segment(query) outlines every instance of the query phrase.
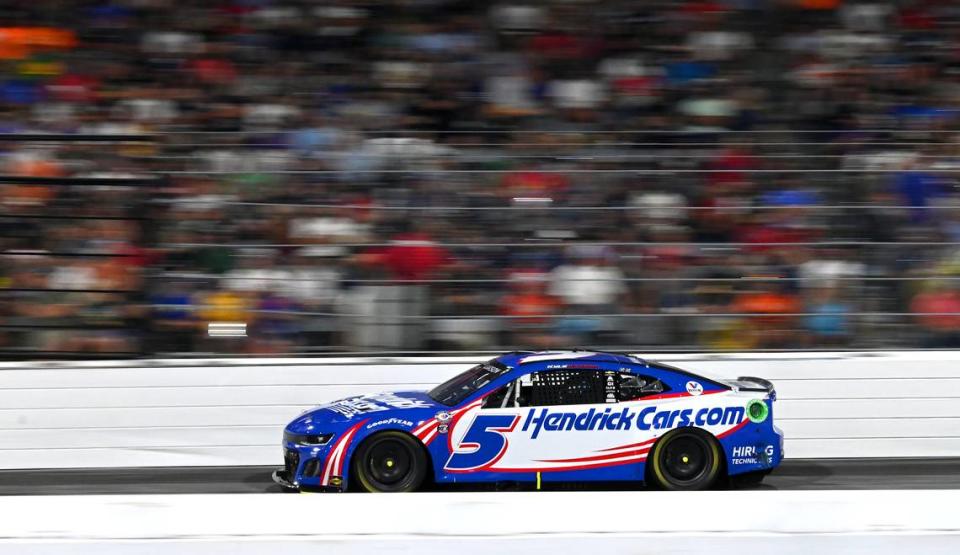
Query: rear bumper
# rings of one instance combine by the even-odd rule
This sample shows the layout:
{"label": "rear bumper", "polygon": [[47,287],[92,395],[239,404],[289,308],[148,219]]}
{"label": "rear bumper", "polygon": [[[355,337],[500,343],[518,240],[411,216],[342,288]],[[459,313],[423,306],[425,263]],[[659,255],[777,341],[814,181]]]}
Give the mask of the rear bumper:
{"label": "rear bumper", "polygon": [[778,436],[779,440],[779,456],[774,465],[775,466],[779,465],[782,461],[785,455],[784,444],[784,435],[782,430],[775,425],[773,427],[774,433]]}

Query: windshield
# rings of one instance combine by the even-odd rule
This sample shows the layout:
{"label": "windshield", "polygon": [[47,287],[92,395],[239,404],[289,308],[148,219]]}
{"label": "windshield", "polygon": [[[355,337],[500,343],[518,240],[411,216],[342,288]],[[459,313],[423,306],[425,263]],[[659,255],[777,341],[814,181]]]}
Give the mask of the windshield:
{"label": "windshield", "polygon": [[433,400],[447,406],[454,406],[472,394],[488,384],[497,377],[507,371],[506,367],[499,362],[493,361],[478,365],[437,386],[428,393]]}

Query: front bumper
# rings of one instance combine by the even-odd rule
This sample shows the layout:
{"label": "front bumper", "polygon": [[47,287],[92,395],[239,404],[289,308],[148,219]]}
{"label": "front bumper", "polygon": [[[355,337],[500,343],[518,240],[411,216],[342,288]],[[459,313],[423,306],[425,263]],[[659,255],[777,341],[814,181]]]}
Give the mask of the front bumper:
{"label": "front bumper", "polygon": [[290,477],[288,471],[284,468],[273,471],[272,476],[272,480],[286,490],[293,491],[299,491],[300,489],[298,485],[294,483]]}
{"label": "front bumper", "polygon": [[294,482],[288,471],[284,468],[280,468],[272,472],[272,480],[286,491],[293,492],[334,492],[338,493],[343,491],[342,482],[341,485],[316,486],[304,484],[298,484]]}
{"label": "front bumper", "polygon": [[284,466],[278,470],[278,477],[274,480],[283,487],[300,489],[307,485],[315,487],[320,485],[320,472],[326,456],[326,446],[308,446],[286,443],[283,450]]}

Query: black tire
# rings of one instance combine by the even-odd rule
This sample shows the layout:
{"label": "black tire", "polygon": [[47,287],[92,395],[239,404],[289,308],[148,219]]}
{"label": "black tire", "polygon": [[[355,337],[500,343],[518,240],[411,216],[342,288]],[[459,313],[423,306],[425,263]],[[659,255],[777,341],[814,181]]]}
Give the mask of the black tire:
{"label": "black tire", "polygon": [[706,432],[695,428],[682,428],[669,433],[656,442],[647,459],[647,480],[650,485],[663,489],[690,491],[707,489],[715,484],[721,473],[723,465],[722,449],[716,439]]}
{"label": "black tire", "polygon": [[422,445],[410,435],[399,431],[384,431],[367,438],[358,448],[352,458],[352,471],[358,485],[364,490],[370,492],[408,492],[417,490],[426,478],[428,467],[428,458]]}

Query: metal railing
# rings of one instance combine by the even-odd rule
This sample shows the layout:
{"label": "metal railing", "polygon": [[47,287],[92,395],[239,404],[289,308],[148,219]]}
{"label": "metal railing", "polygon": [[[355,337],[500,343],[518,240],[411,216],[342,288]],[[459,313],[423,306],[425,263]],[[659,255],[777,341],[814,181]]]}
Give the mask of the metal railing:
{"label": "metal railing", "polygon": [[[59,330],[97,337],[139,335],[129,351],[110,351],[110,340],[88,353],[58,351],[58,356],[90,356],[163,352],[165,338],[174,337],[197,352],[246,351],[261,332],[280,348],[298,352],[472,352],[486,348],[458,349],[458,341],[501,348],[570,342],[669,351],[723,349],[724,339],[705,338],[710,335],[750,335],[757,350],[788,348],[927,348],[955,341],[952,321],[960,312],[927,308],[916,314],[910,301],[923,286],[951,286],[960,279],[950,268],[949,257],[960,243],[939,231],[911,228],[910,219],[931,220],[960,212],[955,200],[940,204],[867,203],[847,189],[902,173],[903,168],[863,162],[863,156],[882,156],[891,146],[905,149],[916,162],[949,162],[927,170],[951,181],[960,170],[953,157],[914,148],[960,144],[956,131],[884,129],[846,131],[765,129],[749,131],[620,130],[550,131],[554,136],[583,135],[583,142],[530,142],[536,130],[451,131],[446,135],[490,137],[492,141],[453,140],[432,154],[368,151],[362,155],[385,162],[381,168],[249,168],[243,171],[203,168],[202,148],[237,150],[289,148],[282,131],[218,132],[187,130],[125,135],[0,134],[0,145],[32,144],[82,157],[91,145],[85,171],[62,177],[0,176],[0,186],[11,184],[70,189],[82,200],[85,188],[119,187],[138,192],[156,214],[139,212],[142,206],[120,206],[122,213],[71,213],[68,203],[31,209],[0,207],[0,220],[52,222],[128,221],[136,225],[138,235],[154,237],[137,244],[149,257],[138,288],[49,288],[13,282],[0,289],[0,356],[40,356],[44,351],[30,331]],[[271,193],[284,193],[285,180],[363,176],[363,184],[399,178],[403,188],[423,176],[449,177],[475,185],[518,172],[517,168],[476,168],[478,149],[506,164],[542,162],[536,173],[581,179],[592,176],[694,179],[680,187],[688,194],[700,179],[737,173],[750,179],[808,177],[825,191],[823,202],[773,205],[752,198],[744,205],[579,205],[555,198],[486,198],[492,205],[401,203],[377,196],[378,187],[370,187],[372,203],[324,198],[322,191],[300,201],[271,199]],[[461,212],[498,221],[569,225],[574,235],[547,239],[493,226],[473,239],[434,237],[426,244],[469,266],[405,280],[364,266],[355,259],[371,251],[405,246],[372,226],[361,241],[329,238],[278,241],[262,236],[237,241],[229,231],[213,240],[195,240],[217,230],[210,220],[183,212],[190,200],[176,192],[180,180],[195,178],[218,180],[238,174],[257,174],[280,179],[277,190],[256,190],[215,199],[198,197],[195,204],[210,203],[230,227],[230,218],[272,217],[260,209],[290,209],[292,215],[313,215],[312,209],[343,216],[359,213],[442,222]],[[659,240],[637,237],[647,230],[641,220],[628,238],[591,236],[594,215],[622,215],[640,220],[658,209],[676,213],[661,220],[673,223],[704,214],[766,214],[790,209],[824,217],[856,218],[863,213],[896,213],[908,231],[900,241],[865,238],[818,223],[827,235],[793,241],[745,241]],[[620,277],[564,278],[563,284],[620,284],[625,291],[620,309],[587,311],[560,303],[550,311],[512,313],[507,301],[525,281],[509,274],[524,270],[522,262],[490,269],[477,261],[478,251],[498,250],[501,264],[505,255],[562,256],[570,247],[603,247],[623,273]],[[681,264],[671,270],[643,267],[648,250],[663,247],[690,249],[688,256],[723,256],[759,250],[844,249],[843,260],[863,265],[865,273],[804,278],[762,260],[739,261],[726,270],[736,276],[690,275],[715,268],[716,262],[698,268]],[[250,250],[265,250],[271,258],[316,247],[341,249],[338,255],[306,266],[333,270],[335,277],[270,276],[242,277],[228,271],[210,272],[175,259],[205,249],[219,249],[238,260],[257,260]],[[9,314],[12,297],[47,293],[69,305],[71,297],[114,295],[126,299],[119,319],[106,324],[93,318],[49,318],[44,322],[18,321]],[[3,257],[74,260],[142,258],[144,253],[118,252],[95,241],[77,250],[31,249],[29,242],[5,236]],[[420,335],[414,350],[396,344],[368,350],[350,342],[349,334],[366,327],[396,328],[415,324]],[[325,290],[322,299],[290,299],[288,308],[270,308],[269,300],[245,298],[231,306],[208,302],[215,292],[254,297],[295,284],[312,283]],[[105,146],[148,145],[151,152],[124,155],[139,178],[90,176]],[[770,287],[786,289],[796,302],[792,309],[740,311],[733,300],[767,291]],[[203,331],[216,311],[247,318],[248,339],[210,337]],[[717,148],[751,147],[750,157],[763,167],[702,167]],[[842,311],[809,310],[802,296],[827,284],[838,291]],[[415,288],[423,299],[397,301],[412,314],[378,313],[376,295]],[[678,323],[644,343],[643,328],[606,322],[638,321],[642,327],[657,319]],[[428,130],[366,130],[366,138],[430,137]],[[845,332],[831,336],[812,332],[810,320],[842,320]],[[539,296],[557,298],[549,289],[556,278],[541,268]],[[689,298],[676,306],[653,298],[665,291]],[[436,162],[438,167],[395,167],[395,163],[414,159]],[[321,153],[328,160],[345,160],[356,153],[336,150]],[[728,296],[725,311],[704,299],[711,295]],[[473,322],[474,329],[438,328],[438,323]],[[257,282],[255,291],[238,291],[237,280]],[[542,153],[506,151],[502,147],[550,150]],[[366,300],[331,301],[331,297],[371,296]],[[843,147],[852,151],[842,154],[817,151]],[[706,286],[729,286],[719,291],[697,290]],[[614,146],[622,152],[591,150]],[[448,300],[460,294],[478,298]],[[134,320],[144,329],[129,329]]]}

